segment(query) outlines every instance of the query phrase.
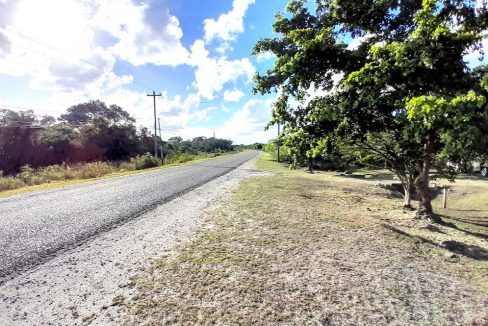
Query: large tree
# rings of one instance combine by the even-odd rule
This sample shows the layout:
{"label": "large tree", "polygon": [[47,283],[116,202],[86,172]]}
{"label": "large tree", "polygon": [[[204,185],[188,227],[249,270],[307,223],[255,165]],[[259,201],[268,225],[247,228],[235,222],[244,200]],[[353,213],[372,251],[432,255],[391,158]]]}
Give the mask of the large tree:
{"label": "large tree", "polygon": [[17,112],[3,108],[0,112],[0,170],[7,174],[17,172],[21,166],[28,163],[31,164],[36,153],[35,149],[38,132],[37,126],[39,121],[32,110]]}
{"label": "large tree", "polygon": [[[419,215],[434,218],[429,190],[429,174],[439,158],[456,160],[469,159],[479,154],[481,147],[479,141],[488,126],[486,66],[474,68],[464,60],[466,53],[481,49],[483,34],[488,29],[488,17],[485,6],[474,1],[448,0],[444,1],[426,0],[421,1],[375,0],[352,2],[344,0],[317,0],[313,5],[304,0],[289,2],[287,15],[277,14],[274,26],[277,38],[259,40],[254,49],[254,53],[273,52],[277,58],[274,67],[262,75],[257,74],[255,91],[263,94],[278,90],[280,94],[274,110],[272,123],[279,122],[286,126],[300,114],[302,130],[307,131],[313,126],[314,133],[305,133],[307,137],[314,136],[317,140],[311,143],[312,147],[339,140],[364,152],[371,152],[384,159],[404,184],[406,195],[406,205],[410,204],[409,196],[415,187],[420,197]],[[311,101],[306,97],[314,87],[325,94]],[[299,109],[289,106],[291,99],[297,100]]]}
{"label": "large tree", "polygon": [[68,123],[72,125],[79,126],[90,124],[102,124],[110,126],[112,125],[131,124],[135,123],[136,120],[126,111],[117,105],[113,105],[107,106],[105,103],[98,100],[93,100],[88,102],[75,105],[67,109],[67,113],[60,116],[60,121]]}
{"label": "large tree", "polygon": [[98,100],[93,100],[88,102],[79,104],[68,108],[67,113],[62,115],[59,120],[73,126],[79,131],[82,144],[89,145],[94,148],[99,148],[103,153],[103,159],[114,161],[125,160],[138,154],[138,145],[137,131],[134,124],[136,120],[126,111],[122,108],[116,105],[107,106],[105,103]]}

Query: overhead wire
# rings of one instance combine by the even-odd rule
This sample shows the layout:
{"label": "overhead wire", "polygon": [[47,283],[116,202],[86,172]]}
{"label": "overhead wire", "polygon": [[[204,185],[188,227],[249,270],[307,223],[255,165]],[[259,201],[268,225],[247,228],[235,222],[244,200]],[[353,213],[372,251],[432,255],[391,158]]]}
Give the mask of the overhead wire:
{"label": "overhead wire", "polygon": [[[33,49],[16,43],[11,40],[7,41],[2,39],[0,39],[4,43],[11,44],[15,43],[17,47],[18,46],[26,50],[40,53],[47,57],[65,64],[80,68],[84,68],[81,65],[58,58],[48,54],[44,51],[37,49]],[[0,25],[0,28],[8,33],[12,33],[17,35],[23,38],[38,44],[42,46],[61,53],[66,52],[62,50],[31,37],[20,32],[8,29]],[[119,67],[118,69],[123,70],[128,74],[132,76],[132,80],[131,83],[140,87],[146,90],[154,91],[154,89],[148,86],[134,80],[134,76],[126,70]],[[94,64],[91,62],[80,57],[78,60],[96,69],[103,70],[103,68]]]}
{"label": "overhead wire", "polygon": [[[80,68],[84,68],[81,65],[66,61],[67,60],[60,59],[48,54],[44,51],[40,49],[30,48],[12,41],[12,40],[7,41],[0,38],[0,42],[8,44],[14,44],[25,50],[37,52],[46,57],[59,62],[65,64]],[[45,115],[49,115],[49,113],[59,113],[59,111],[40,108],[28,107],[0,104],[0,108],[14,109],[23,110],[30,110],[39,112]],[[0,25],[0,29],[19,35],[21,37],[26,38],[41,45],[54,49],[53,47],[22,34],[5,28]],[[153,89],[133,80],[132,78],[131,83],[143,89],[147,90],[151,90]],[[92,63],[82,59],[80,60],[85,63],[97,69],[101,69],[101,68]],[[68,108],[72,106],[72,104],[62,104]]]}

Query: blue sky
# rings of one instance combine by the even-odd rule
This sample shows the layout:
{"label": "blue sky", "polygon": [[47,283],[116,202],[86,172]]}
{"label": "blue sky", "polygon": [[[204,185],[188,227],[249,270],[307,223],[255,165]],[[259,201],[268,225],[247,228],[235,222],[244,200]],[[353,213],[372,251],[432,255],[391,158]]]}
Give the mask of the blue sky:
{"label": "blue sky", "polygon": [[[217,137],[227,138],[239,143],[265,142],[277,135],[275,129],[265,132],[264,128],[270,119],[271,105],[276,95],[256,96],[252,94],[252,77],[258,71],[271,67],[274,61],[272,56],[253,57],[251,53],[253,46],[260,38],[271,37],[275,13],[284,11],[288,0],[150,0],[146,1],[124,0],[0,0],[0,107],[18,110],[31,108],[39,115],[59,116],[70,106],[93,99],[99,99],[109,104],[116,104],[128,111],[137,119],[137,124],[151,128],[153,124],[152,99],[145,95],[153,90],[164,95],[157,99],[158,116],[161,120],[164,139],[177,135],[186,138],[201,136],[211,137],[214,131]],[[350,47],[357,46],[363,39],[348,40]],[[476,54],[469,54],[467,60],[475,63]]]}
{"label": "blue sky", "polygon": [[274,58],[265,56],[257,58],[251,55],[252,47],[260,38],[272,36],[274,13],[283,11],[288,1],[250,0],[230,0],[208,1],[187,0],[173,1],[168,0],[136,2],[132,0],[0,0],[0,106],[17,110],[32,108],[37,114],[58,116],[70,106],[92,99],[99,99],[109,104],[118,104],[136,117],[138,125],[152,127],[152,100],[145,95],[153,90],[164,95],[157,100],[158,115],[161,119],[165,138],[177,135],[187,138],[203,135],[229,138],[238,143],[249,143],[269,140],[275,136],[275,130],[265,132],[264,128],[270,117],[270,107],[274,96],[254,96],[252,78],[256,71],[271,67]]}

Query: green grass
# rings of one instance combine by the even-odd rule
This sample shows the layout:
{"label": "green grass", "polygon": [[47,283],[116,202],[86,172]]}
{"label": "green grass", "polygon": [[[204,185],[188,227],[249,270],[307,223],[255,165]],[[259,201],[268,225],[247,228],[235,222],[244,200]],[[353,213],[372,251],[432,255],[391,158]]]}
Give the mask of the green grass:
{"label": "green grass", "polygon": [[[273,175],[245,179],[231,199],[223,202],[206,216],[206,225],[191,242],[179,246],[173,255],[156,260],[150,269],[135,279],[135,294],[121,306],[128,314],[127,325],[213,325],[321,325],[450,325],[488,322],[488,310],[484,302],[488,296],[486,271],[488,262],[461,256],[453,262],[450,252],[428,242],[431,231],[425,230],[412,219],[412,214],[401,211],[402,200],[391,196],[385,189],[375,187],[371,181],[339,177],[325,172],[310,174],[300,170],[290,170],[263,154],[256,167]],[[454,232],[449,237],[462,236]]]}

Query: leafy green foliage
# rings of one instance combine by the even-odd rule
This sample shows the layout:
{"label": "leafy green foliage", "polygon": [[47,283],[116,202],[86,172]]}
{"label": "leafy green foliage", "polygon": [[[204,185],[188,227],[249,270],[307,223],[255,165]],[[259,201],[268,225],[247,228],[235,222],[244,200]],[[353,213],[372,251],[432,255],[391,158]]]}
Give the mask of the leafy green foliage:
{"label": "leafy green foliage", "polygon": [[150,153],[146,153],[144,154],[136,157],[131,160],[131,161],[134,165],[136,170],[140,170],[158,166],[159,164],[160,166],[160,161],[151,154]]}
{"label": "leafy green foliage", "polygon": [[[315,157],[339,154],[347,159],[354,158],[357,162],[384,161],[403,183],[407,194],[415,186],[421,198],[421,210],[430,213],[431,209],[428,185],[430,168],[445,165],[446,161],[463,162],[481,157],[487,152],[486,141],[480,140],[488,128],[487,91],[488,78],[487,67],[483,65],[473,68],[464,61],[464,54],[481,48],[482,33],[488,28],[486,5],[469,1],[447,0],[350,2],[339,0],[317,0],[314,12],[309,9],[308,1],[290,1],[288,8],[289,15],[278,14],[273,29],[279,35],[273,39],[264,39],[255,44],[254,53],[273,52],[277,58],[275,66],[263,75],[257,74],[255,92],[263,94],[278,90],[280,94],[274,108],[271,124],[281,123],[285,130],[278,141],[289,147],[292,155],[302,160]],[[319,89],[323,95],[313,98],[308,96],[313,89]],[[350,46],[344,41],[352,37],[357,46]]]}

